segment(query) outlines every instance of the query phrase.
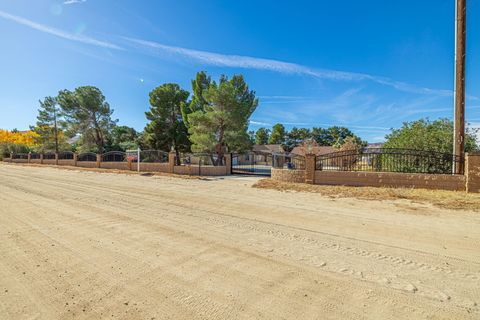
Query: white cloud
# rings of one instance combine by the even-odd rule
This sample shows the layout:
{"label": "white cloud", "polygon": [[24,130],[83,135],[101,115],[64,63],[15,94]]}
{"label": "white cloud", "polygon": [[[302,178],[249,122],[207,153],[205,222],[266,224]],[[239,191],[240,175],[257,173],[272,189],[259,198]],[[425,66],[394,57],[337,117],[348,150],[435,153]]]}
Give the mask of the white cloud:
{"label": "white cloud", "polygon": [[88,0],[66,0],[68,1],[64,1],[63,4],[67,5],[76,4],[83,3],[87,1]]}
{"label": "white cloud", "polygon": [[264,126],[271,127],[272,125],[272,124],[264,122],[251,120],[250,123],[252,125],[260,126]]}
{"label": "white cloud", "polygon": [[37,23],[30,20],[1,11],[0,12],[0,17],[31,28],[36,30],[69,40],[83,43],[96,46],[110,49],[123,50],[120,46],[93,38],[81,35],[78,35]]}
{"label": "white cloud", "polygon": [[276,60],[246,56],[221,54],[212,52],[190,49],[179,47],[166,45],[159,43],[140,39],[123,37],[126,40],[146,48],[154,49],[186,58],[198,62],[214,66],[264,70],[288,74],[292,74],[305,75],[322,79],[341,81],[361,81],[365,80],[391,87],[400,91],[413,93],[430,94],[445,96],[451,96],[453,91],[447,90],[441,90],[419,87],[406,83],[383,77],[360,73],[348,72],[333,70],[325,70],[311,68],[303,65]]}

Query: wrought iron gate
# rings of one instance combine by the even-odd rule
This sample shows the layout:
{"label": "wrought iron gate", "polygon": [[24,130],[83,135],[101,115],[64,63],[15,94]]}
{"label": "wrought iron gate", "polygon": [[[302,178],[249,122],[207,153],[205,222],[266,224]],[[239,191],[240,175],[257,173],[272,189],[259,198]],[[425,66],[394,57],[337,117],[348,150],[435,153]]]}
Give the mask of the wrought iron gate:
{"label": "wrought iron gate", "polygon": [[273,158],[271,154],[263,153],[248,153],[244,154],[232,154],[232,174],[244,174],[255,175],[270,176],[273,163]]}

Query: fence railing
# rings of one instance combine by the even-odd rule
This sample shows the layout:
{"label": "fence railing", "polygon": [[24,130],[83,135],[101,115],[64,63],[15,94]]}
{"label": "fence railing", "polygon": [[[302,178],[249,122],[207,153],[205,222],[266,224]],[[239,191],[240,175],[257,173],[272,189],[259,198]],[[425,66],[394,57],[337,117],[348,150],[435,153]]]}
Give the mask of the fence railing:
{"label": "fence railing", "polygon": [[12,159],[18,159],[27,160],[28,158],[28,154],[26,153],[15,153],[11,155]]}
{"label": "fence railing", "polygon": [[30,159],[35,160],[37,160],[41,159],[41,153],[31,153],[30,155]]}
{"label": "fence railing", "polygon": [[87,153],[82,153],[77,156],[77,161],[81,162],[85,161],[94,162],[97,160],[97,156],[95,153],[89,152],[85,152]]}
{"label": "fence railing", "polygon": [[[164,151],[158,150],[141,150],[140,153],[140,162],[149,163],[167,163],[169,160],[169,153]],[[136,157],[134,162],[138,161],[137,160]]]}
{"label": "fence railing", "polygon": [[74,153],[69,151],[64,151],[66,152],[62,152],[58,154],[58,159],[61,160],[73,160],[74,158]]}
{"label": "fence railing", "polygon": [[109,151],[111,152],[107,152],[101,155],[102,162],[122,162],[127,161],[126,153],[125,152],[117,151]]}
{"label": "fence railing", "polygon": [[452,174],[454,165],[463,169],[458,173],[463,175],[464,158],[450,154],[432,151],[404,149],[390,148],[366,148],[368,149],[336,152],[316,157],[316,169],[324,171],[360,171],[383,172],[418,173],[433,174]]}
{"label": "fence railing", "polygon": [[225,158],[224,156],[222,159],[222,161],[218,161],[218,157],[216,154],[200,153],[187,153],[183,154],[180,154],[180,165],[184,165],[207,166],[220,166],[218,165],[225,166],[226,163]]}
{"label": "fence railing", "polygon": [[272,167],[278,169],[303,170],[305,170],[305,157],[300,155],[286,154],[274,154],[273,157],[273,162]]}
{"label": "fence railing", "polygon": [[43,155],[43,159],[46,160],[55,160],[56,158],[56,157],[55,153],[44,153]]}

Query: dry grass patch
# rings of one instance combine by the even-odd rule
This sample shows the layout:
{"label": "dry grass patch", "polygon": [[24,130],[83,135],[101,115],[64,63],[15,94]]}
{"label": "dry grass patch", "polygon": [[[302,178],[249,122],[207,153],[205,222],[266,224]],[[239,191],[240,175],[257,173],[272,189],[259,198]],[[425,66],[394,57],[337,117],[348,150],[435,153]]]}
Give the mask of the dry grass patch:
{"label": "dry grass patch", "polygon": [[256,188],[271,189],[282,191],[291,191],[317,193],[323,196],[334,198],[353,198],[365,200],[398,200],[403,199],[415,202],[431,204],[437,207],[456,210],[465,210],[480,211],[480,194],[468,194],[464,192],[437,190],[397,188],[356,187],[339,186],[312,185],[300,183],[289,183],[277,181],[270,179],[262,179],[252,186]]}

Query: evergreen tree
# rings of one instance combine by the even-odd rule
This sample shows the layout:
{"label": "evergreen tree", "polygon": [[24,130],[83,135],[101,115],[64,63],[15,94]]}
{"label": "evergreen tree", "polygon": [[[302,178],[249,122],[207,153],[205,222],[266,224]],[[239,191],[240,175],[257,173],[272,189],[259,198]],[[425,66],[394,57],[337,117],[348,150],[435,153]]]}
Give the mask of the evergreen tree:
{"label": "evergreen tree", "polygon": [[285,144],[286,132],[285,128],[282,124],[278,123],[272,127],[272,131],[270,136],[269,139],[269,144]]}
{"label": "evergreen tree", "polygon": [[167,151],[174,150],[177,156],[177,164],[180,164],[180,152],[188,151],[190,148],[187,129],[183,120],[181,108],[188,104],[187,100],[189,96],[189,92],[184,90],[177,84],[167,83],[155,88],[150,94],[150,109],[146,114],[147,119],[150,121],[145,128],[145,132],[147,143],[153,148]]}
{"label": "evergreen tree", "polygon": [[264,145],[268,144],[270,134],[270,130],[265,128],[259,128],[256,133],[255,136],[255,143],[258,145]]}
{"label": "evergreen tree", "polygon": [[64,136],[59,131],[59,127],[61,120],[61,112],[55,97],[46,97],[43,101],[39,101],[40,107],[38,110],[37,122],[35,127],[31,128],[37,135],[35,139],[37,143],[40,147],[41,151],[52,150],[58,153],[60,144],[60,136],[62,136],[62,143],[64,143]]}
{"label": "evergreen tree", "polygon": [[234,75],[230,80],[224,76],[221,77],[218,83],[212,81],[207,90],[202,92],[202,97],[196,97],[194,93],[193,101],[200,101],[204,98],[205,104],[203,110],[197,110],[188,115],[190,139],[192,142],[192,150],[199,152],[207,152],[216,154],[216,165],[222,165],[224,155],[227,149],[231,152],[238,152],[246,150],[251,146],[251,141],[247,130],[250,116],[255,110],[258,104],[258,100],[255,96],[255,92],[249,90],[248,86],[242,76]]}
{"label": "evergreen tree", "polygon": [[92,150],[100,153],[104,152],[107,139],[117,120],[112,120],[113,109],[111,109],[109,104],[105,101],[105,97],[98,88],[91,86],[83,86],[75,89],[74,91],[64,90],[60,92],[57,99],[62,111],[65,116],[65,123],[69,134],[73,136],[77,134],[81,135],[80,143],[83,150]]}

